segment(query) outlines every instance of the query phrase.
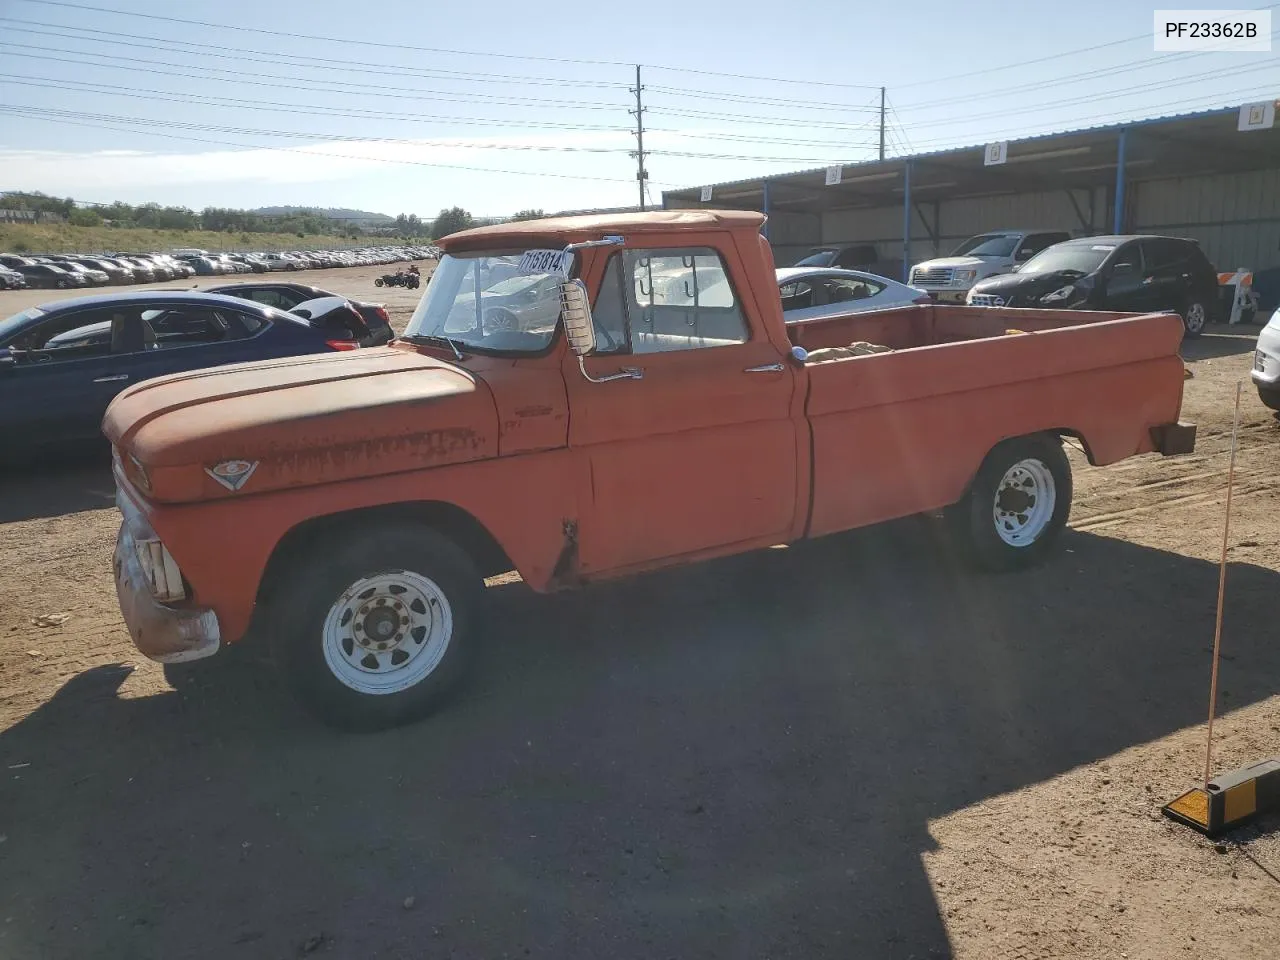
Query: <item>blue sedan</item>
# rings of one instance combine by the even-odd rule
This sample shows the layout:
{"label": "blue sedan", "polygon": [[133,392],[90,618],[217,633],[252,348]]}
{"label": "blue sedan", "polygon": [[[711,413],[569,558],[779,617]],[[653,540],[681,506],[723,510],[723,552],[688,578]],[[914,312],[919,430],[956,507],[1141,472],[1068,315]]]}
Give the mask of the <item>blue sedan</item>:
{"label": "blue sedan", "polygon": [[226,364],[356,348],[355,340],[335,339],[333,332],[304,318],[240,299],[212,294],[158,291],[71,299],[28,309],[0,322],[0,456],[28,454],[43,447],[100,439],[100,421],[111,398],[131,384],[155,377]]}

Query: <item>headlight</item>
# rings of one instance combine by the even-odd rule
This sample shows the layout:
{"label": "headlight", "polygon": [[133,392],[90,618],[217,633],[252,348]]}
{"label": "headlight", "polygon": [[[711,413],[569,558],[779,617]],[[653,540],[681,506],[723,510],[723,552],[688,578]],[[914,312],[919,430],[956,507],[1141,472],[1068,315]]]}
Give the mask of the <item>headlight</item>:
{"label": "headlight", "polygon": [[972,268],[967,269],[956,269],[953,273],[953,280],[962,283],[970,283],[977,277],[977,270]]}
{"label": "headlight", "polygon": [[1041,302],[1045,303],[1063,301],[1070,299],[1076,294],[1076,288],[1072,285],[1067,285],[1046,294],[1041,297]]}

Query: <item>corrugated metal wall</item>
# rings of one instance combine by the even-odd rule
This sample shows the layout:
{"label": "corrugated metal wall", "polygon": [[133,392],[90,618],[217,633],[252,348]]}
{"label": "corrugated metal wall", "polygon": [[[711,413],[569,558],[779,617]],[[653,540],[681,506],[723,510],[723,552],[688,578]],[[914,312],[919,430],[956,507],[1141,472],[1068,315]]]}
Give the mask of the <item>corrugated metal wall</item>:
{"label": "corrugated metal wall", "polygon": [[1240,267],[1257,270],[1280,265],[1280,169],[1247,173],[1147,182],[1137,184],[1130,209],[1133,231],[1185,236],[1198,240],[1212,262],[1223,272]]}
{"label": "corrugated metal wall", "polygon": [[[1166,234],[1197,239],[1211,260],[1223,271],[1244,267],[1257,270],[1280,265],[1280,169],[1248,173],[1128,183],[1126,232]],[[950,252],[962,239],[987,231],[1018,228],[1067,230],[1076,235],[1111,233],[1113,226],[1108,188],[1098,187],[1091,191],[1074,191],[1079,214],[1064,190],[934,202],[922,190],[918,210],[913,211],[911,254],[912,263]],[[899,193],[893,205],[863,210],[835,210],[822,215],[821,243],[876,242],[885,257],[901,256],[902,211]],[[932,227],[935,214],[939,221],[937,241],[931,239],[920,210]]]}

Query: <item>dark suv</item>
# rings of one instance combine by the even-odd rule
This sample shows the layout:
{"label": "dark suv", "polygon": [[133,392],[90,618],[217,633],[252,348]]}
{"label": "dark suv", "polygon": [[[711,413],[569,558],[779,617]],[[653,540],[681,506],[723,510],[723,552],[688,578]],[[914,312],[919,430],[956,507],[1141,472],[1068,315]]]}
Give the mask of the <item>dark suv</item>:
{"label": "dark suv", "polygon": [[1216,271],[1194,240],[1154,236],[1101,236],[1071,240],[1049,247],[1019,267],[1015,273],[992,277],[975,284],[967,298],[972,305],[1102,310],[1140,313],[1172,311],[1182,316],[1187,337],[1198,337],[1216,312],[1219,299]]}

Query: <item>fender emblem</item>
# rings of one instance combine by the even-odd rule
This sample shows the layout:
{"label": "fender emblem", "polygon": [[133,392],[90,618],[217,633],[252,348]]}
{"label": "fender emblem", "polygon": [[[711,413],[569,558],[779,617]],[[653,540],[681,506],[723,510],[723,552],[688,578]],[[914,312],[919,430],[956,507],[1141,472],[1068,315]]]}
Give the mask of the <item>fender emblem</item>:
{"label": "fender emblem", "polygon": [[210,477],[229,490],[237,491],[245,484],[255,471],[258,465],[258,461],[230,460],[218,463],[211,467],[206,467],[205,471]]}

